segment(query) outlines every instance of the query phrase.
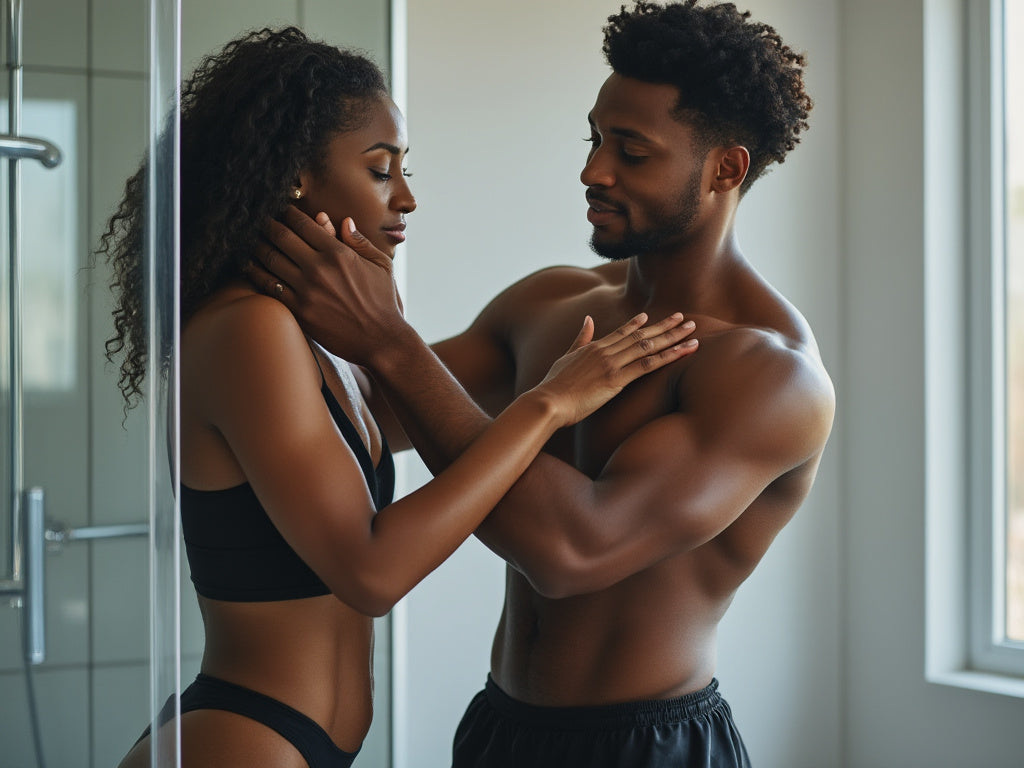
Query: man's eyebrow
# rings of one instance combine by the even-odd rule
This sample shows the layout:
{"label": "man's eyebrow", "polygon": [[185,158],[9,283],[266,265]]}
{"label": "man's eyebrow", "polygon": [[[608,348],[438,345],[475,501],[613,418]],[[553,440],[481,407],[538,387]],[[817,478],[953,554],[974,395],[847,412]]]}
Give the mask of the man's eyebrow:
{"label": "man's eyebrow", "polygon": [[[651,144],[655,143],[651,138],[636,130],[625,128],[610,128],[607,133],[623,138],[635,140]],[[592,130],[597,128],[591,115],[588,115],[588,121]]]}
{"label": "man's eyebrow", "polygon": [[[362,154],[365,154],[378,149],[385,149],[391,154],[396,156],[403,154],[402,150],[397,146],[386,142],[379,142],[364,150]],[[408,153],[408,149],[406,149],[404,153]]]}
{"label": "man's eyebrow", "polygon": [[618,137],[640,141],[646,143],[654,143],[651,138],[635,130],[623,128],[613,128],[608,132]]}

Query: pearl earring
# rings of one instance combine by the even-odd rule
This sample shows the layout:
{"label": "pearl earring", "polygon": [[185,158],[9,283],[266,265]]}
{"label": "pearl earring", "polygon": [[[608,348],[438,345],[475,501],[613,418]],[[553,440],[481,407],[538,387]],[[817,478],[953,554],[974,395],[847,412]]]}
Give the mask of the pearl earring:
{"label": "pearl earring", "polygon": [[294,188],[293,193],[293,197],[297,200],[302,198],[303,196],[303,191],[299,188]]}

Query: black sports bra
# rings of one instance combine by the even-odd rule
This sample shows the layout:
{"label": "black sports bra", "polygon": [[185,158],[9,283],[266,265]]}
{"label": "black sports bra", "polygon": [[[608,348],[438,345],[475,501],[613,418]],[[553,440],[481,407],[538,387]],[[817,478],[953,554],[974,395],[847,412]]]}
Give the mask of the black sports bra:
{"label": "black sports bra", "polygon": [[[183,534],[192,580],[198,594],[212,599],[240,602],[255,602],[298,599],[329,594],[330,590],[281,536],[247,482],[227,489],[203,492],[181,485],[181,513]],[[394,462],[385,440],[379,464],[375,468],[369,453],[355,428],[324,380],[321,391],[334,420],[359,462],[376,509],[380,509],[392,502],[395,482]]]}

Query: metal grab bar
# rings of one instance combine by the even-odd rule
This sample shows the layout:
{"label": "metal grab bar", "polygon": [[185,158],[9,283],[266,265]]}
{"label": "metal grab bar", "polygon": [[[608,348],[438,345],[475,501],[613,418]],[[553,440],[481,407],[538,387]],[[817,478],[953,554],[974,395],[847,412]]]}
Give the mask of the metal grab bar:
{"label": "metal grab bar", "polygon": [[35,487],[24,492],[20,506],[24,514],[23,540],[17,543],[19,551],[23,556],[24,569],[19,579],[0,581],[0,595],[18,600],[25,613],[23,628],[25,640],[24,649],[26,661],[32,664],[41,664],[45,658],[45,525],[44,494],[41,488]]}
{"label": "metal grab bar", "polygon": [[41,488],[36,487],[25,492],[24,497],[26,525],[25,530],[25,543],[26,565],[24,604],[25,614],[23,628],[26,640],[24,650],[26,662],[35,665],[42,664],[45,659],[45,541],[44,493]]}
{"label": "metal grab bar", "polygon": [[59,545],[70,542],[117,538],[140,537],[148,535],[150,529],[148,523],[136,523],[134,524],[120,524],[67,528],[62,527],[54,528],[48,527],[45,532],[45,540]]}
{"label": "metal grab bar", "polygon": [[38,159],[46,168],[53,168],[59,165],[62,159],[60,150],[52,143],[43,139],[31,137],[8,135],[0,135],[0,158],[15,159]]}
{"label": "metal grab bar", "polygon": [[59,545],[72,542],[147,536],[150,529],[149,523],[118,524],[67,528],[58,523],[56,528],[45,524],[44,495],[42,488],[32,488],[24,492],[21,506],[24,514],[24,539],[19,544],[24,557],[24,572],[19,580],[0,581],[0,595],[21,599],[24,612],[25,660],[32,665],[42,664],[45,659],[45,557],[47,543]]}

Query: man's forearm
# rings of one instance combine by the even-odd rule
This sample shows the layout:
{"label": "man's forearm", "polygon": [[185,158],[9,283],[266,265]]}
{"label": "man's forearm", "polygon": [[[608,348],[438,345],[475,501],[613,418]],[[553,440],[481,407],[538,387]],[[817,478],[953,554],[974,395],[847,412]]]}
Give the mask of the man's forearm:
{"label": "man's forearm", "polygon": [[482,411],[429,347],[417,336],[403,341],[401,345],[389,347],[388,352],[372,363],[371,373],[403,427],[412,444],[432,473],[436,475],[458,457],[491,422],[491,418]]}
{"label": "man's forearm", "polygon": [[[436,475],[462,453],[491,423],[491,419],[473,400],[430,348],[418,339],[388,346],[387,354],[372,363],[371,373],[392,410],[404,427],[408,437],[432,473]],[[557,582],[561,567],[550,567],[547,547],[538,548],[534,532],[546,528],[554,533],[558,528],[552,525],[522,527],[522,518],[548,520],[550,515],[567,511],[570,500],[580,500],[579,485],[590,483],[579,471],[552,456],[540,454],[477,531],[477,536],[489,548],[545,590],[562,588]]]}

